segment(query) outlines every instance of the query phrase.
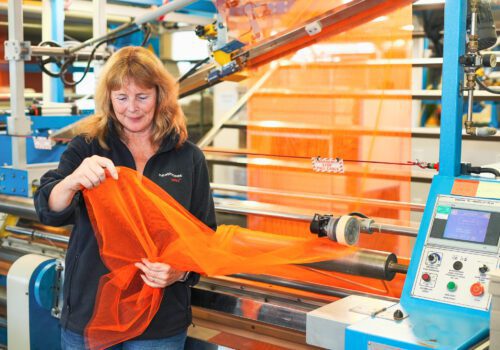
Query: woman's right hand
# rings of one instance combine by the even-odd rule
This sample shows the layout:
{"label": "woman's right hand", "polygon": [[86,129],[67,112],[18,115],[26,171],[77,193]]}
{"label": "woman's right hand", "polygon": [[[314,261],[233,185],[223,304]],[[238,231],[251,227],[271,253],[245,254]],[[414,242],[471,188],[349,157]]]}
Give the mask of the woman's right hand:
{"label": "woman's right hand", "polygon": [[66,187],[76,193],[78,191],[82,189],[91,189],[100,185],[106,178],[106,171],[113,179],[118,180],[118,173],[116,167],[110,159],[95,155],[84,159],[78,168],[71,174],[64,179]]}
{"label": "woman's right hand", "polygon": [[107,158],[94,155],[84,159],[78,168],[71,174],[65,178],[54,187],[49,197],[48,203],[50,210],[57,212],[61,211],[69,206],[75,194],[82,189],[91,189],[96,187],[106,180],[106,173],[117,181],[118,177],[118,172],[115,166],[111,160]]}

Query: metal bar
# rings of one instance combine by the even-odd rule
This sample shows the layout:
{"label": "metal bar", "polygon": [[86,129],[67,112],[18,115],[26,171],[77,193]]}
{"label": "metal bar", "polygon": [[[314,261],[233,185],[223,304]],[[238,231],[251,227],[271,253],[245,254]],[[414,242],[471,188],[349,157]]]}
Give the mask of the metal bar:
{"label": "metal bar", "polygon": [[397,259],[396,255],[392,253],[365,249],[360,249],[349,255],[344,255],[339,259],[310,263],[300,264],[300,265],[322,270],[338,272],[353,275],[377,279],[391,281],[395,276],[395,270],[389,270],[389,263],[396,263]]}
{"label": "metal bar", "polygon": [[197,0],[176,0],[161,6],[156,9],[149,12],[137,18],[130,22],[124,24],[107,33],[106,35],[99,37],[90,39],[80,44],[73,47],[69,48],[69,52],[73,53],[85,47],[89,46],[98,42],[105,39],[109,38],[118,33],[124,30],[135,26],[139,26],[147,22],[154,20],[159,17],[169,12],[172,12],[183,8],[188,5],[192,3]]}
{"label": "metal bar", "polygon": [[[381,0],[353,0],[348,3],[338,6],[327,12],[310,20],[306,23],[285,33],[280,33],[268,39],[249,50],[235,56],[235,60],[242,59],[249,66],[265,63],[283,56],[315,42],[322,38],[338,33],[344,30],[343,28],[334,28],[335,25],[352,20],[350,27],[362,24],[392,10],[414,2],[410,0],[385,1]],[[311,35],[306,29],[310,23],[318,23],[322,30],[318,33]],[[378,8],[380,11],[370,11]]]}
{"label": "metal bar", "polygon": [[[35,57],[41,56],[64,57],[70,56],[70,55],[74,57],[78,60],[86,60],[90,57],[91,51],[85,52],[80,51],[79,53],[69,54],[68,49],[61,47],[35,46],[31,48],[32,52],[31,55]],[[106,52],[97,52],[93,55],[95,59],[106,59],[111,55]]]}
{"label": "metal bar", "polygon": [[406,227],[386,224],[382,224],[374,223],[370,225],[369,229],[370,233],[377,232],[382,233],[393,233],[397,234],[401,236],[414,237],[416,237],[418,233],[418,228]]}
{"label": "metal bar", "polygon": [[[223,201],[216,199],[215,206],[216,210],[220,212],[243,215],[255,215],[301,221],[311,222],[313,218],[313,215],[306,214],[292,213],[276,210],[275,208],[283,210],[286,207],[267,204],[258,209],[255,202],[240,201],[236,200],[223,200]],[[368,231],[362,231],[366,233],[371,233],[375,232],[401,235],[411,237],[416,237],[419,229],[408,227],[393,225],[373,223],[370,227]]]}
{"label": "metal bar", "polygon": [[38,217],[36,213],[35,209],[31,204],[31,206],[20,203],[16,203],[16,202],[5,199],[4,200],[5,196],[0,196],[0,212],[5,213],[24,218],[38,221]]}
{"label": "metal bar", "polygon": [[408,265],[405,265],[394,262],[389,262],[388,269],[390,271],[394,271],[392,272],[406,274],[408,270]]}
{"label": "metal bar", "polygon": [[243,193],[255,193],[280,196],[299,198],[318,200],[335,201],[346,203],[359,203],[380,206],[378,207],[397,208],[405,208],[417,211],[424,211],[425,205],[423,204],[386,200],[363,198],[359,198],[336,195],[328,195],[305,193],[300,193],[288,191],[284,191],[269,189],[254,187],[225,184],[217,184],[211,183],[211,189],[216,190]]}
{"label": "metal bar", "polygon": [[224,117],[220,120],[218,124],[213,126],[209,132],[197,143],[198,147],[202,148],[202,149],[210,144],[221,129],[225,123],[226,123],[238,113],[246,104],[249,98],[266,82],[276,69],[275,68],[271,68],[244,94],[232,109],[228,111]]}
{"label": "metal bar", "polygon": [[[444,91],[438,90],[402,90],[398,89],[376,90],[366,90],[336,91],[331,89],[327,91],[323,91],[317,90],[313,91],[307,90],[292,90],[284,88],[276,89],[277,88],[269,88],[258,90],[258,95],[274,95],[284,97],[310,97],[330,99],[331,98],[341,98],[380,99],[390,99],[411,98],[417,100],[442,100]],[[494,94],[483,90],[478,90],[473,93],[476,100],[498,100],[498,94]],[[465,94],[462,98],[468,98]],[[458,94],[458,89],[455,90]]]}
{"label": "metal bar", "polygon": [[[21,58],[15,59],[11,58],[9,61],[9,82],[11,94],[10,95],[10,103],[12,112],[11,116],[7,118],[7,125],[9,133],[15,135],[28,135],[30,132],[30,120],[24,115],[25,102],[24,98],[25,82],[25,71],[24,67],[25,61]],[[8,0],[8,29],[9,41],[20,43],[24,41],[23,30],[23,21],[22,2],[15,0]],[[16,168],[25,168],[27,163],[26,157],[26,140],[23,138],[14,138],[12,141],[12,165]]]}
{"label": "metal bar", "polygon": [[42,231],[38,230],[34,230],[23,228],[16,226],[6,226],[5,231],[16,234],[21,235],[28,236],[32,238],[44,239],[47,240],[60,243],[69,243],[69,237]]}
{"label": "metal bar", "polygon": [[[287,207],[272,205],[261,206],[261,209],[257,208],[255,202],[250,203],[247,201],[225,200],[221,201],[216,198],[215,207],[217,211],[241,215],[255,215],[273,217],[301,221],[311,222],[314,215],[307,214],[291,213],[287,213],[283,211],[272,210],[273,207],[284,210]],[[32,203],[24,203],[20,201],[14,201],[7,196],[0,196],[0,212],[4,212],[10,214],[39,221]],[[395,234],[412,237],[416,237],[418,230],[410,227],[373,223],[370,227],[369,233],[376,232],[381,232]]]}
{"label": "metal bar", "polygon": [[445,12],[444,48],[443,61],[447,63],[443,65],[442,80],[447,82],[443,85],[441,129],[439,160],[440,165],[439,174],[441,175],[454,177],[460,175],[462,122],[463,100],[460,89],[463,85],[463,69],[459,62],[459,58],[465,51],[465,24],[467,1],[463,0],[458,1],[454,0],[452,1],[446,1]]}
{"label": "metal bar", "polygon": [[[341,288],[328,286],[322,286],[310,283],[288,280],[274,276],[262,275],[240,274],[237,274],[229,276],[263,283],[296,289],[309,292],[342,298],[352,295],[358,295],[373,296],[367,293],[358,292]],[[383,299],[397,302],[399,299],[388,297],[382,297]]]}

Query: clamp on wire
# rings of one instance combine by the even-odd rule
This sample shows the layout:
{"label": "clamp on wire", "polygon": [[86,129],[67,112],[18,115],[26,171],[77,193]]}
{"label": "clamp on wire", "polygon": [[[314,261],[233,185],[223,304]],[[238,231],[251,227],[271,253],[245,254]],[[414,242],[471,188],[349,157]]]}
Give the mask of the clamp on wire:
{"label": "clamp on wire", "polygon": [[437,171],[439,171],[439,163],[434,163],[430,162],[420,161],[418,159],[414,162],[412,162],[412,164],[417,166],[422,169],[433,169]]}

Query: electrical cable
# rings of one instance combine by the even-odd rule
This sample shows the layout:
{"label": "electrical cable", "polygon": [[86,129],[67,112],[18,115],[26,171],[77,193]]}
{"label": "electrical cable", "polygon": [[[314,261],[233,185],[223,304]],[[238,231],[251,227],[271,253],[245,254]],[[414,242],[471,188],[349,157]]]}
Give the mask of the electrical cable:
{"label": "electrical cable", "polygon": [[182,82],[184,80],[194,73],[201,65],[206,63],[209,61],[210,57],[206,57],[206,58],[202,60],[197,62],[193,67],[178,79],[177,82],[178,83]]}
{"label": "electrical cable", "polygon": [[[145,31],[144,38],[141,46],[144,46],[149,40],[151,36],[152,30],[150,25],[147,24],[142,26],[118,35],[107,38],[100,41],[93,47],[82,76],[78,81],[71,82],[66,80],[64,76],[68,71],[77,58],[75,56],[71,56],[63,62],[52,57],[48,59],[37,58],[38,63],[42,71],[52,77],[61,79],[66,86],[75,86],[81,82],[86,76],[90,69],[91,62],[93,61],[95,54],[98,48],[105,43],[130,35],[141,30]],[[51,71],[44,66],[49,63],[56,63],[60,69],[57,73]],[[51,41],[44,41],[38,45],[41,46],[62,47],[58,43]]]}
{"label": "electrical cable", "polygon": [[152,30],[151,25],[147,24],[144,24],[143,27],[144,34],[144,38],[141,44],[142,47],[145,47],[151,36],[152,32]]}
{"label": "electrical cable", "polygon": [[[36,60],[41,70],[46,74],[54,78],[59,78],[60,76],[60,72],[55,73],[46,68],[45,65],[50,63],[54,63],[60,68],[62,64],[61,65],[61,61],[53,57],[49,57],[48,59],[44,59],[41,57],[36,57]],[[45,46],[56,47],[60,47],[62,46],[57,43],[53,41],[48,40],[40,42],[38,46],[41,47]]]}
{"label": "electrical cable", "polygon": [[494,175],[496,177],[500,177],[500,173],[497,169],[484,167],[477,166],[477,167],[472,166],[470,163],[461,163],[462,173],[467,175],[472,174],[490,173]]}
{"label": "electrical cable", "polygon": [[[72,82],[67,81],[64,77],[64,75],[76,58],[72,57],[63,63],[63,67],[61,67],[61,74],[60,78],[66,86],[75,86],[81,82],[86,76],[90,68],[91,63],[93,59],[98,48],[105,43],[118,39],[122,37],[130,35],[141,30],[141,28],[137,28],[122,34],[114,36],[110,38],[104,39],[96,44],[92,50],[87,62],[84,72],[82,76],[78,81]],[[62,70],[64,66],[65,70]]]}
{"label": "electrical cable", "polygon": [[476,82],[485,90],[491,93],[496,94],[500,94],[500,89],[493,89],[489,87],[478,77],[476,77]]}

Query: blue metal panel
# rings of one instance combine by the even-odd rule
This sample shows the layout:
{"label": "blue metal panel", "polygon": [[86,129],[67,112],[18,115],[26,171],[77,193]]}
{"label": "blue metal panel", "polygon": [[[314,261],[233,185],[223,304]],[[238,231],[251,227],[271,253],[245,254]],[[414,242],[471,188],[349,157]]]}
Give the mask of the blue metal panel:
{"label": "blue metal panel", "polygon": [[11,137],[6,135],[0,135],[0,166],[11,165],[12,163],[12,154],[11,150],[12,146]]}
{"label": "blue metal panel", "polygon": [[28,185],[29,187],[28,179],[28,175],[26,170],[13,169],[2,167],[0,167],[0,194],[24,196],[28,196]]}
{"label": "blue metal panel", "polygon": [[445,7],[444,38],[443,70],[442,79],[443,82],[440,148],[439,160],[440,164],[440,174],[447,176],[458,176],[460,172],[463,99],[460,95],[460,87],[462,86],[463,74],[463,69],[459,62],[459,58],[465,51],[465,32],[466,12],[467,0],[447,0]]}

